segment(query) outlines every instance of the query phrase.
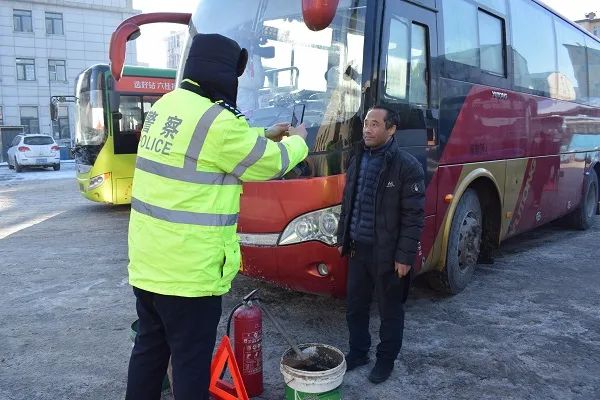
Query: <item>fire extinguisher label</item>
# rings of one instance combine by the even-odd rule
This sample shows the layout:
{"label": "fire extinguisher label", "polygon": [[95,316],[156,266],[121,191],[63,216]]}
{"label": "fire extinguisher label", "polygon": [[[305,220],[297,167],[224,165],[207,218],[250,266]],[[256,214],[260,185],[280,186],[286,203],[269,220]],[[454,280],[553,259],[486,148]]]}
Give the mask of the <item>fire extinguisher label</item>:
{"label": "fire extinguisher label", "polygon": [[260,373],[262,370],[262,362],[261,351],[262,343],[262,332],[260,329],[259,331],[243,334],[243,344],[244,342],[242,373],[245,374],[251,374]]}

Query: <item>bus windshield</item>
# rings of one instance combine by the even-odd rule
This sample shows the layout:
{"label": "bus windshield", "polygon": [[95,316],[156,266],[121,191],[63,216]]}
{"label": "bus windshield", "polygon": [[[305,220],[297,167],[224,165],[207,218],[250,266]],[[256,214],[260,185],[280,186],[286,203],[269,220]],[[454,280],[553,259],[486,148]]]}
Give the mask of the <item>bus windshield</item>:
{"label": "bus windshield", "polygon": [[[245,114],[251,126],[266,127],[278,122],[290,122],[294,104],[305,104],[304,122],[309,132],[307,143],[313,153],[331,152],[348,146],[350,142],[351,125],[357,122],[354,118],[360,107],[361,95],[366,0],[341,0],[335,18],[329,27],[317,32],[309,30],[303,21],[300,1],[275,0],[234,0],[225,8],[218,1],[202,0],[193,16],[190,38],[187,43],[179,72],[180,77],[193,35],[197,33],[220,33],[235,40],[250,53],[246,70],[239,80],[237,107]],[[322,163],[312,163],[310,176],[327,175],[341,172],[338,157],[337,161],[330,158]]]}
{"label": "bus windshield", "polygon": [[105,142],[107,135],[105,124],[103,98],[103,93],[102,88],[104,87],[103,74],[94,74],[92,68],[80,75],[76,87],[77,103],[75,141],[75,146],[94,146],[101,145]]}

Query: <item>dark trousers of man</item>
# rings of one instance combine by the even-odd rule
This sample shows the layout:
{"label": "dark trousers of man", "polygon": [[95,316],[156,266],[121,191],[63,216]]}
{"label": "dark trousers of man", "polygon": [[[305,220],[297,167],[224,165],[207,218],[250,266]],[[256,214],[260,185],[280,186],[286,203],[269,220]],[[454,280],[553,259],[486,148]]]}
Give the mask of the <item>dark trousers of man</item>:
{"label": "dark trousers of man", "polygon": [[349,261],[347,287],[347,321],[349,332],[349,341],[350,351],[357,356],[366,355],[371,345],[371,339],[369,331],[370,307],[374,293],[378,306],[381,323],[379,333],[380,340],[376,354],[377,358],[392,363],[398,357],[402,344],[404,321],[404,312],[403,305],[407,298],[410,281],[410,277],[399,278],[395,272],[393,265],[386,273],[379,273],[373,261],[373,246],[353,242],[353,254]]}
{"label": "dark trousers of man", "polygon": [[138,331],[129,364],[126,400],[160,400],[162,382],[166,373],[170,356],[173,370],[173,389],[176,400],[209,400],[208,390],[210,377],[210,366],[216,338],[216,331],[222,311],[220,296],[191,298],[161,295],[134,288],[134,293],[137,299],[136,306],[139,320]]}

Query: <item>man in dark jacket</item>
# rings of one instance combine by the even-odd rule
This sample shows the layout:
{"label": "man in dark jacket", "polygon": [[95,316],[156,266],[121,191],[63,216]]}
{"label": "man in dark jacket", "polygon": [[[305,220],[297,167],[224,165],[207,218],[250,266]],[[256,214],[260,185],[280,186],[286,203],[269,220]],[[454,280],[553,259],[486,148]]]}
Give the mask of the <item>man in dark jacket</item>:
{"label": "man in dark jacket", "polygon": [[338,241],[342,255],[350,255],[347,286],[347,318],[350,350],[346,358],[348,371],[367,363],[371,340],[369,332],[369,316],[370,306],[374,293],[378,305],[381,322],[379,333],[380,343],[377,347],[377,359],[368,379],[375,383],[383,382],[390,376],[401,347],[404,323],[403,305],[407,298],[410,281],[409,273],[414,262],[423,225],[425,189],[423,168],[415,158],[398,147],[393,139],[399,122],[395,111],[377,105],[368,111],[363,128],[363,141],[357,148],[349,163],[338,231]]}

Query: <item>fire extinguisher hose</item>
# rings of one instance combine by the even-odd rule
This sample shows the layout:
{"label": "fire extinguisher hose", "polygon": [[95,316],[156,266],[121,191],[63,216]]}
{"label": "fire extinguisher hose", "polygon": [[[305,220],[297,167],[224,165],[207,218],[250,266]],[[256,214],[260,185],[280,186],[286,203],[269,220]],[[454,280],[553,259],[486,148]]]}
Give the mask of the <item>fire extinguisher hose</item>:
{"label": "fire extinguisher hose", "polygon": [[244,302],[237,304],[232,310],[229,315],[227,323],[227,328],[226,333],[227,331],[227,336],[230,337],[230,333],[231,323],[233,316],[236,310],[245,304]]}
{"label": "fire extinguisher hose", "polygon": [[[233,316],[236,310],[244,305],[245,303],[242,302],[242,303],[237,304],[232,310],[229,315],[227,323],[227,328],[226,333],[227,331],[227,336],[230,337],[230,333],[231,323]],[[223,379],[225,373],[225,369],[223,369],[220,376],[220,379]]]}

